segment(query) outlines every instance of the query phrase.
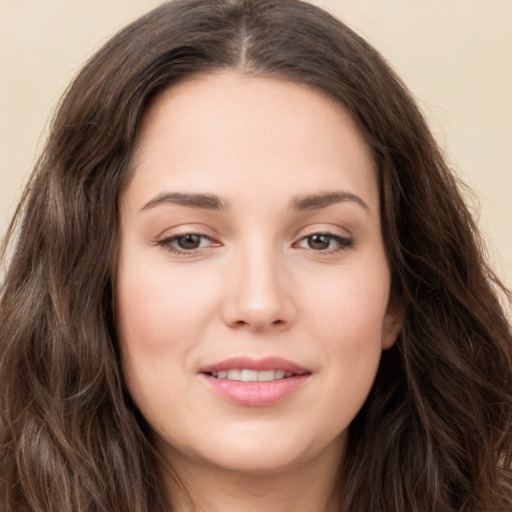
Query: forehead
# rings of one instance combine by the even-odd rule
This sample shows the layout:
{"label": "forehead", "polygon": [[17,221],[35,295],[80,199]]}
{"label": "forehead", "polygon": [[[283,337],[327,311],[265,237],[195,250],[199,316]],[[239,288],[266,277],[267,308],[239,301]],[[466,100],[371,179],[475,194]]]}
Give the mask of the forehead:
{"label": "forehead", "polygon": [[292,193],[319,192],[323,189],[346,187],[366,190],[376,196],[376,173],[370,149],[342,105],[322,94],[303,85],[273,79],[240,75],[233,72],[220,72],[201,76],[169,88],[158,97],[146,113],[141,128],[141,134],[134,161],[134,180],[139,190],[162,187],[165,182],[173,181],[173,186],[198,189],[213,185],[221,195],[237,190],[241,192],[249,182],[254,192],[267,189],[267,194],[275,184],[282,193],[287,189]]}

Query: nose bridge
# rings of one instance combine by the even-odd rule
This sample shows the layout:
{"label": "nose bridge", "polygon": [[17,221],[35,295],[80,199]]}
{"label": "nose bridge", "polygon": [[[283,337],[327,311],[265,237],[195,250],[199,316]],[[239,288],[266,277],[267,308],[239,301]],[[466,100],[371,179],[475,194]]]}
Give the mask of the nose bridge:
{"label": "nose bridge", "polygon": [[293,319],[294,308],[289,289],[286,285],[286,278],[287,274],[283,256],[271,241],[254,236],[249,238],[245,243],[239,245],[235,252],[230,283],[226,299],[226,319],[229,324],[239,326],[244,326],[260,330],[265,328],[289,325]]}

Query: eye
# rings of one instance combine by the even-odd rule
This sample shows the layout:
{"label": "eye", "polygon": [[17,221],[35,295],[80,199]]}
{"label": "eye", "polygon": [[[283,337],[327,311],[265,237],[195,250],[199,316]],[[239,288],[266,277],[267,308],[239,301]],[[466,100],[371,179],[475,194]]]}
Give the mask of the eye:
{"label": "eye", "polygon": [[193,250],[199,248],[201,244],[204,239],[204,237],[200,235],[190,233],[192,234],[188,234],[176,237],[174,241],[179,248],[183,250]]}
{"label": "eye", "polygon": [[219,243],[215,242],[208,236],[204,234],[194,233],[185,233],[161,239],[163,240],[158,241],[158,245],[162,246],[168,251],[176,253],[186,253],[191,254],[203,248],[220,245]]}
{"label": "eye", "polygon": [[303,238],[297,242],[296,246],[302,248],[309,249],[316,252],[333,252],[340,251],[352,245],[352,240],[333,233],[314,233]]}

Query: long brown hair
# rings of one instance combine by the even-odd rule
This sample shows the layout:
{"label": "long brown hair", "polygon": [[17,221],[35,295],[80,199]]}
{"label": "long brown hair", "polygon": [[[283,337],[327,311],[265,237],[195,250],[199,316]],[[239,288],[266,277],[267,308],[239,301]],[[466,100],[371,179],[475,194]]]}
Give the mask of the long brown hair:
{"label": "long brown hair", "polygon": [[163,512],[170,509],[161,485],[147,426],[133,404],[123,384],[113,323],[114,310],[112,289],[115,272],[118,225],[117,197],[127,178],[143,112],[160,91],[193,76],[225,69],[305,84],[330,96],[348,109],[372,151],[379,171],[383,233],[392,275],[392,299],[404,305],[404,324],[396,345],[384,353],[373,390],[351,426],[347,455],[339,473],[340,512],[504,512],[512,510],[512,337],[498,296],[504,289],[485,261],[477,229],[462,199],[459,189],[416,105],[403,85],[377,52],[351,30],[320,9],[297,0],[177,0],[157,8],[116,35],[87,64],[68,89],[54,119],[47,145],[35,168],[7,236],[3,254],[11,253],[0,297],[0,505],[4,512]]}

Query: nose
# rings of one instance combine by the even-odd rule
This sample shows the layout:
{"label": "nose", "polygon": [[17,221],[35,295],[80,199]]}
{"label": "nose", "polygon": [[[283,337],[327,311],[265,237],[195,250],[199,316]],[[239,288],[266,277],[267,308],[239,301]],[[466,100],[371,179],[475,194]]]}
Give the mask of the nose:
{"label": "nose", "polygon": [[265,250],[261,249],[241,252],[231,266],[228,280],[225,290],[225,298],[223,306],[223,320],[230,328],[244,329],[256,332],[269,331],[276,332],[289,328],[295,320],[296,312],[290,279],[283,260],[271,250]]}

